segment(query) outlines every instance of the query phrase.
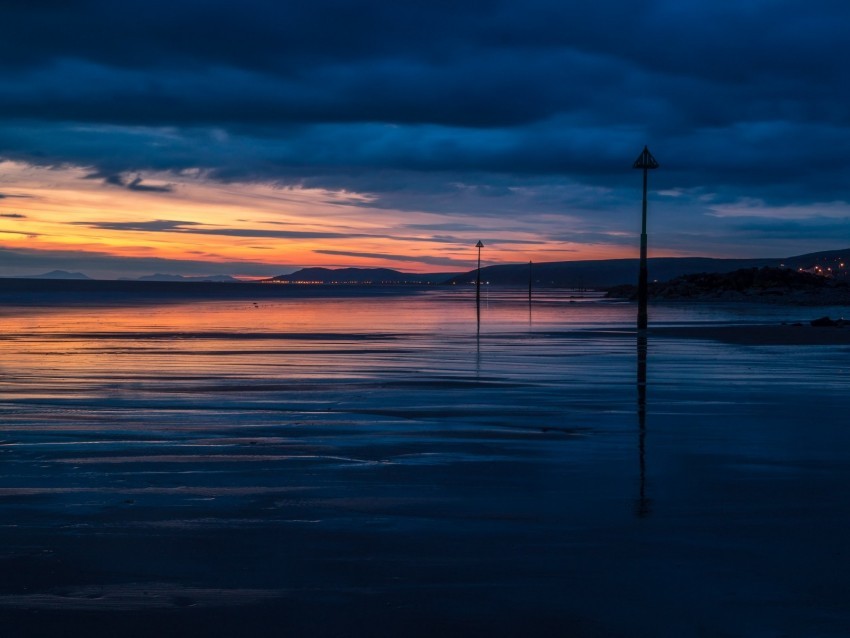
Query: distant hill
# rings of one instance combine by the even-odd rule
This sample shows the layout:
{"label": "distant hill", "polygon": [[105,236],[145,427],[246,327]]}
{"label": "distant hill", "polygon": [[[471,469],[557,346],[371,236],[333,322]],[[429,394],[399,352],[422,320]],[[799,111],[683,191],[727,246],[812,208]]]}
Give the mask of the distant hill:
{"label": "distant hill", "polygon": [[[655,299],[668,300],[749,301],[811,305],[850,305],[850,282],[845,278],[828,277],[787,267],[781,268],[763,267],[736,270],[729,273],[696,273],[649,285],[649,296]],[[608,297],[636,299],[638,286],[628,284],[611,288],[608,292]]]}
{"label": "distant hill", "polygon": [[793,268],[797,270],[801,269],[809,271],[813,271],[819,269],[824,270],[831,269],[832,272],[838,275],[845,276],[850,265],[850,248],[847,249],[816,252],[788,258],[782,261],[782,266]]}
{"label": "distant hill", "polygon": [[33,279],[43,279],[66,280],[90,280],[91,278],[82,273],[76,272],[70,272],[62,270],[54,270],[47,273],[22,277],[20,278]]}
{"label": "distant hill", "polygon": [[317,267],[302,269],[290,274],[278,276],[268,279],[263,282],[301,283],[381,285],[402,284],[434,284],[443,283],[457,273],[431,273],[427,274],[405,273],[396,270],[384,268],[352,268],[332,269]]}
{"label": "distant hill", "polygon": [[[649,281],[666,281],[674,278],[696,273],[726,273],[742,269],[768,267],[783,267],[813,271],[819,268],[846,275],[850,262],[850,248],[842,250],[827,251],[783,258],[738,259],[688,258],[649,258],[648,263]],[[639,259],[618,259],[614,260],[597,260],[535,263],[530,267],[533,286],[544,287],[587,288],[601,289],[636,282],[639,265]],[[481,269],[481,279],[494,285],[528,286],[530,266],[526,263],[489,266]],[[475,280],[476,270],[448,279],[449,284],[467,284]],[[846,262],[845,268],[839,265]]]}
{"label": "distant hill", "polygon": [[230,283],[242,283],[241,281],[230,276],[226,275],[198,276],[184,276],[158,273],[156,274],[144,276],[137,278],[138,281],[176,282],[207,282]]}
{"label": "distant hill", "polygon": [[[787,268],[834,276],[839,279],[847,278],[850,267],[850,248],[839,250],[825,251],[782,258],[732,259],[652,257],[648,260],[649,280],[661,282],[696,273],[727,273],[742,269],[768,267]],[[636,283],[639,259],[614,259],[533,263],[530,272],[533,285],[539,287],[606,289],[619,285]],[[317,267],[301,269],[295,272],[262,280],[256,283],[308,283],[374,285],[427,284],[468,284],[475,282],[476,270],[463,273],[408,273],[386,268],[349,268],[333,269]],[[525,287],[529,281],[529,263],[490,265],[481,269],[482,281],[497,285]],[[227,275],[189,276],[158,273],[129,281],[172,283],[246,283]],[[19,278],[24,279],[93,281],[83,273],[55,270],[47,273]]]}

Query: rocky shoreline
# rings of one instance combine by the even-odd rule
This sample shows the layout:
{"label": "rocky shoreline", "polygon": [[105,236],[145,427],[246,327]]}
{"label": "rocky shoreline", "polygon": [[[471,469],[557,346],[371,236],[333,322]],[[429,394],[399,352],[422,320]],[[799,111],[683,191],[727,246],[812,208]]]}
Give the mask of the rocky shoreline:
{"label": "rocky shoreline", "polygon": [[[829,305],[850,305],[850,282],[783,268],[762,267],[738,270],[730,273],[701,273],[682,276],[666,282],[654,282],[649,285],[649,298],[657,300],[748,302],[810,306]],[[610,298],[637,299],[637,287],[633,285],[622,285],[607,289],[606,296]]]}

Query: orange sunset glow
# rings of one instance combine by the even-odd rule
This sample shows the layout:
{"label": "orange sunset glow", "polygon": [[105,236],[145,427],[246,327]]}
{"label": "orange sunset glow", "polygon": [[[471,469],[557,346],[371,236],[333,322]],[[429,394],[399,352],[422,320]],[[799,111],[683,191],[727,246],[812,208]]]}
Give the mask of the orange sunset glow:
{"label": "orange sunset glow", "polygon": [[[89,171],[79,167],[39,168],[9,161],[0,164],[1,186],[5,196],[0,202],[0,239],[5,250],[60,255],[75,253],[77,262],[89,255],[115,259],[114,270],[101,269],[93,275],[106,279],[130,273],[134,260],[152,258],[174,263],[191,262],[196,270],[209,263],[209,272],[223,272],[245,278],[279,275],[281,270],[313,266],[338,267],[388,267],[410,272],[464,271],[475,267],[474,243],[481,238],[485,243],[487,264],[634,256],[631,247],[547,240],[539,231],[548,224],[544,216],[530,216],[528,220],[515,219],[508,230],[484,219],[479,230],[469,228],[468,220],[454,214],[397,210],[376,206],[376,198],[371,194],[255,183],[219,183],[208,180],[197,170],[178,174],[136,174],[139,190],[119,189],[87,176]],[[467,221],[463,230],[440,235],[419,228]],[[25,274],[23,268],[10,274]]]}

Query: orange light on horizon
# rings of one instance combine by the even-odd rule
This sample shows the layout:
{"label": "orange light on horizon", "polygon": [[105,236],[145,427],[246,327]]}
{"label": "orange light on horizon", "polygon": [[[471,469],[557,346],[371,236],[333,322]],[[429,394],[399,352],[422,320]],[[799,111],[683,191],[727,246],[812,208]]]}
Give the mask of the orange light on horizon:
{"label": "orange light on horizon", "polygon": [[[258,276],[239,272],[239,263],[269,264],[268,277],[280,274],[281,263],[297,267],[385,267],[412,273],[466,271],[475,267],[474,242],[485,236],[487,247],[482,254],[482,265],[634,257],[636,248],[616,244],[584,244],[541,239],[538,229],[541,221],[513,220],[511,231],[491,226],[489,232],[469,231],[469,217],[444,213],[403,211],[371,206],[375,198],[369,194],[258,184],[221,184],[190,175],[177,179],[171,174],[146,174],[142,184],[169,185],[170,192],[131,190],[86,178],[90,171],[84,168],[45,169],[7,161],[0,163],[0,189],[8,196],[0,201],[0,241],[9,250],[57,252],[131,259],[144,258],[211,263],[211,267],[229,263],[234,276]],[[447,237],[417,229],[453,222],[467,227]]]}

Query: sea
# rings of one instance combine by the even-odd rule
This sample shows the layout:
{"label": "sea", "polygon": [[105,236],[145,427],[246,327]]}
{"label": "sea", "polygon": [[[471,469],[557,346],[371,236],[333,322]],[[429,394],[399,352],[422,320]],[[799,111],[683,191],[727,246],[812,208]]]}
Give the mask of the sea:
{"label": "sea", "polygon": [[[62,293],[4,298],[0,308],[0,628],[3,636],[308,636],[837,637],[850,635],[850,345],[758,345],[689,336],[637,337],[635,304],[583,291],[533,291],[482,288],[478,306],[474,287],[371,289],[272,286],[253,297],[244,288],[236,295],[97,297]],[[651,326],[731,327],[802,322],[848,309],[746,304],[650,304]]]}

